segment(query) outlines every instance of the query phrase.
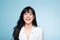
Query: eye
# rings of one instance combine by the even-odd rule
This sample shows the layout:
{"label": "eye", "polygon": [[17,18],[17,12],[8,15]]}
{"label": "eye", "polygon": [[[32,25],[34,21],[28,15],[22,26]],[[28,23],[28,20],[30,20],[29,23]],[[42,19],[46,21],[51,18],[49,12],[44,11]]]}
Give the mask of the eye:
{"label": "eye", "polygon": [[27,15],[27,13],[23,14],[26,15]]}
{"label": "eye", "polygon": [[31,12],[30,15],[33,15]]}

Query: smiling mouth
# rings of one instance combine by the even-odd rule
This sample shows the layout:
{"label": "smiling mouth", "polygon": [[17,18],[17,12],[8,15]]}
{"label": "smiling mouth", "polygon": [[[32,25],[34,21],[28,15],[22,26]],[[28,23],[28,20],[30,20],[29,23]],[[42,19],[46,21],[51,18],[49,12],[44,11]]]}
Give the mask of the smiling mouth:
{"label": "smiling mouth", "polygon": [[25,20],[30,21],[32,19],[27,19]]}

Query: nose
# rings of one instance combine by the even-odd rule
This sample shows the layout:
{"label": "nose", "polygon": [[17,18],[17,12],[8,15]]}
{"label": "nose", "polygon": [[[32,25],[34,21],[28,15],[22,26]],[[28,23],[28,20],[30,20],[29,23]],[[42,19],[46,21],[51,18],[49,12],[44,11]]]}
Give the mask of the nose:
{"label": "nose", "polygon": [[29,16],[31,15],[27,14],[27,18],[31,17]]}

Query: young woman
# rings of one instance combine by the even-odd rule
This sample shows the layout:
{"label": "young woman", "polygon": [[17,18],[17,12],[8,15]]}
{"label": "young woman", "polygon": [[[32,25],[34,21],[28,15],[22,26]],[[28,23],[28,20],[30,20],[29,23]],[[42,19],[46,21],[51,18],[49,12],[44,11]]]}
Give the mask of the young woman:
{"label": "young woman", "polygon": [[17,23],[17,26],[15,26],[13,34],[13,39],[16,40],[43,40],[43,33],[42,28],[38,27],[37,25],[35,12],[33,8],[29,6],[25,7],[22,11],[19,19]]}

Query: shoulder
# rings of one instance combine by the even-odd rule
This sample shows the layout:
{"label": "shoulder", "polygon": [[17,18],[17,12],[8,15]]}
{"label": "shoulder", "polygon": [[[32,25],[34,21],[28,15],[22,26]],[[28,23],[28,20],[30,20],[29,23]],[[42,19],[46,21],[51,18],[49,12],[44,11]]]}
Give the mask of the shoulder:
{"label": "shoulder", "polygon": [[39,34],[37,35],[43,36],[44,34],[44,32],[42,28],[40,27],[35,27],[35,32]]}
{"label": "shoulder", "polygon": [[42,31],[43,29],[41,27],[37,26],[33,28],[35,28],[35,30]]}
{"label": "shoulder", "polygon": [[41,27],[37,26],[38,27],[34,27],[34,30],[41,33],[43,32],[43,29]]}

